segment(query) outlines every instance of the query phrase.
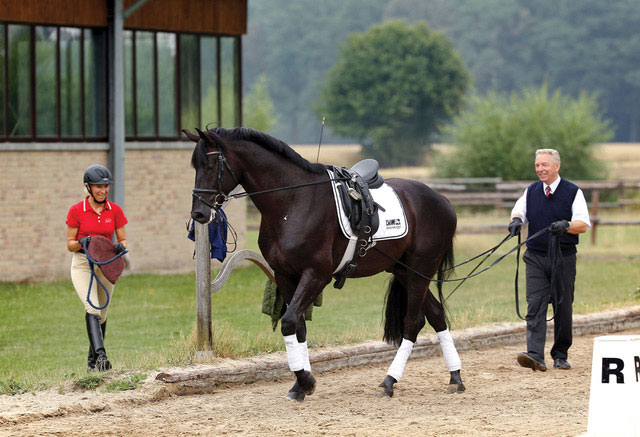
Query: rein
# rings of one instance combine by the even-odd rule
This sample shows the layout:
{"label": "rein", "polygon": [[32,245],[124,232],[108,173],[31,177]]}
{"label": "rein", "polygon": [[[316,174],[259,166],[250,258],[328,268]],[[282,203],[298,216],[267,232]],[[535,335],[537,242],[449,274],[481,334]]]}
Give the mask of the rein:
{"label": "rein", "polygon": [[[86,299],[90,306],[95,309],[99,310],[103,309],[107,307],[110,301],[110,295],[107,289],[97,276],[94,269],[95,269],[94,265],[105,265],[110,263],[128,253],[126,249],[112,258],[108,260],[101,262],[95,260],[90,256],[87,243],[84,240],[83,245],[83,249],[89,263],[91,274],[90,282],[88,288],[87,297]],[[107,296],[106,303],[102,306],[99,307],[93,304],[90,299],[90,295],[93,283],[94,277],[97,282],[103,289]]]}
{"label": "rein", "polygon": [[[373,248],[381,253],[424,279],[434,282],[439,282],[443,283],[448,282],[453,282],[464,281],[467,279],[477,276],[493,267],[513,252],[517,250],[528,241],[536,237],[549,230],[550,226],[541,230],[529,237],[524,241],[520,243],[495,261],[490,265],[479,271],[460,278],[446,279],[435,279],[422,274],[384,251],[376,246]],[[507,237],[498,245],[488,251],[489,255],[511,237]],[[483,259],[476,268],[485,261]],[[467,263],[469,260],[459,264],[461,265]],[[479,258],[477,256],[471,259]],[[483,254],[488,252],[486,250]]]}
{"label": "rein", "polygon": [[[211,208],[219,208],[225,201],[258,195],[273,192],[298,188],[330,182],[334,182],[348,180],[345,178],[331,178],[331,179],[294,185],[263,190],[250,193],[246,191],[234,194],[227,195],[216,189],[209,189],[193,188],[193,196]],[[202,198],[203,197],[196,195],[201,193],[204,194],[216,194],[215,204],[213,205]],[[223,198],[222,202],[218,203],[217,197],[220,196]]]}
{"label": "rein", "polygon": [[[229,164],[218,144],[218,151],[208,152],[207,155],[214,155],[218,156],[217,183],[217,189],[211,189],[193,187],[192,196],[213,210],[217,211],[222,207],[223,203],[230,200],[253,196],[267,193],[292,189],[331,182],[348,180],[345,178],[332,178],[325,180],[299,184],[294,185],[263,190],[250,193],[246,191],[234,194],[227,195],[223,192],[222,188],[224,169],[227,169],[235,181],[236,185],[240,185],[239,181]],[[212,203],[206,200],[200,194],[216,194]]]}

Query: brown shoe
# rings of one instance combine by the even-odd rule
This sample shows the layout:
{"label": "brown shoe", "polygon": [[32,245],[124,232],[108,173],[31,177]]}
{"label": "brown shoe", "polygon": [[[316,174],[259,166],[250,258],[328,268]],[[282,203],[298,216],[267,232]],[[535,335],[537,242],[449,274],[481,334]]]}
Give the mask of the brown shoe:
{"label": "brown shoe", "polygon": [[532,371],[536,371],[546,372],[547,368],[544,362],[540,362],[535,359],[525,352],[517,354],[517,360],[519,364],[523,367],[532,369]]}

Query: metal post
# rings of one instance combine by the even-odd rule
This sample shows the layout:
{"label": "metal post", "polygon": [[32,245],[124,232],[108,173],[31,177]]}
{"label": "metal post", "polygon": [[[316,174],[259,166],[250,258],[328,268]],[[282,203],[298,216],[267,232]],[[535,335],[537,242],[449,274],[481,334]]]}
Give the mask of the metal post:
{"label": "metal post", "polygon": [[208,225],[195,221],[196,268],[196,292],[197,314],[197,351],[212,351],[212,331],[211,308],[211,265],[209,235]]}
{"label": "metal post", "polygon": [[112,0],[108,1],[109,9],[108,38],[109,62],[109,144],[109,163],[114,179],[111,195],[113,201],[123,207],[125,198],[124,191],[125,139],[124,97],[123,62],[123,0]]}

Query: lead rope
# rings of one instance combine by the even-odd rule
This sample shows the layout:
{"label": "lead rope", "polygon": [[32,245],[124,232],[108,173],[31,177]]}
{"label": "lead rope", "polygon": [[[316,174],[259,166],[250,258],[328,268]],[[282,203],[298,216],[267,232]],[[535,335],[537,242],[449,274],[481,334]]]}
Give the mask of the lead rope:
{"label": "lead rope", "polygon": [[[560,299],[558,299],[557,280],[558,274],[557,263],[560,263],[560,275],[562,271],[562,255],[558,240],[558,236],[551,234],[549,240],[549,247],[547,259],[552,265],[551,268],[551,272],[549,296],[550,302],[552,304],[553,314],[551,318],[546,320],[547,322],[551,321],[555,318],[556,308],[564,299],[564,283],[560,280]],[[516,262],[515,285],[515,302],[517,315],[521,320],[526,321],[530,319],[521,315],[519,303],[518,278],[520,254],[520,244],[519,243],[517,254]],[[518,244],[520,241],[521,237],[519,232],[518,237]]]}
{"label": "lead rope", "polygon": [[[87,243],[86,241],[83,241],[83,249],[89,263],[91,274],[90,282],[88,288],[87,296],[86,300],[89,305],[95,309],[100,310],[105,308],[108,306],[110,299],[110,295],[108,291],[104,285],[100,280],[96,274],[94,265],[105,265],[110,263],[124,255],[129,252],[126,249],[112,258],[106,261],[100,262],[96,261],[89,255]],[[101,286],[105,293],[107,297],[106,302],[103,306],[98,307],[91,302],[90,295],[93,283],[94,278],[99,286]]]}
{"label": "lead rope", "polygon": [[[486,255],[472,270],[469,274],[473,274],[484,262],[487,259],[504,243],[512,237],[508,234],[500,243],[487,251],[483,252],[483,253],[472,258],[458,265],[463,265],[472,260],[475,259],[484,254]],[[469,278],[464,278],[449,294],[445,299],[445,302],[465,281]],[[518,244],[520,245],[520,238],[520,234],[518,234]],[[518,245],[518,255],[520,248]],[[449,268],[452,269],[456,266]],[[517,270],[516,272],[516,278],[517,276]]]}
{"label": "lead rope", "polygon": [[[521,242],[516,246],[500,257],[490,265],[479,271],[460,278],[448,279],[435,279],[422,274],[381,249],[377,245],[373,247],[376,250],[417,275],[422,278],[432,282],[455,282],[462,281],[477,276],[493,267],[500,262],[507,256],[517,250],[528,241],[539,236],[551,228],[547,227],[528,237],[525,241]],[[481,263],[485,261],[482,259]],[[507,240],[507,237],[503,242]]]}

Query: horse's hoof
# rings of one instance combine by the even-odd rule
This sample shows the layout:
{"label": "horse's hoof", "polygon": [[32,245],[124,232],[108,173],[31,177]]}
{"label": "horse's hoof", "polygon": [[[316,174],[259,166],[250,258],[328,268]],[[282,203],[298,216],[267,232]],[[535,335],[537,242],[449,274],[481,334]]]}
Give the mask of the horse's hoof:
{"label": "horse's hoof", "polygon": [[450,394],[463,393],[466,389],[464,385],[465,384],[460,383],[458,384],[449,384],[446,392]]}
{"label": "horse's hoof", "polygon": [[312,395],[315,391],[316,383],[316,379],[310,374],[309,373],[309,378],[306,382],[309,384],[305,384],[304,391],[305,395]]}
{"label": "horse's hoof", "polygon": [[315,377],[308,371],[301,370],[294,372],[296,375],[296,382],[293,387],[290,391],[302,391],[307,395],[311,395],[315,392],[316,381]]}
{"label": "horse's hoof", "polygon": [[387,375],[385,379],[383,381],[378,387],[384,388],[383,389],[383,391],[376,394],[376,397],[393,397],[394,391],[394,384],[398,382],[397,381],[396,379],[389,375]]}
{"label": "horse's hoof", "polygon": [[375,394],[375,397],[389,397],[389,398],[393,397],[394,393],[394,392],[393,388],[390,388],[384,387],[382,392],[379,392]]}
{"label": "horse's hoof", "polygon": [[288,400],[294,400],[299,402],[303,402],[305,398],[305,393],[302,391],[297,391],[291,390],[287,395],[285,399]]}

